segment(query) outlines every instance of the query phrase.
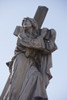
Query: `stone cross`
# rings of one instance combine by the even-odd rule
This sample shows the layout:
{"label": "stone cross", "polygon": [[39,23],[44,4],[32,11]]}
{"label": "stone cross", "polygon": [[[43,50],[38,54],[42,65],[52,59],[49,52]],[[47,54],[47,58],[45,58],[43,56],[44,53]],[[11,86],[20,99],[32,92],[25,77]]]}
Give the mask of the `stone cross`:
{"label": "stone cross", "polygon": [[46,16],[48,9],[47,7],[43,6],[39,6],[35,14],[34,18],[37,22],[39,30],[40,28],[41,27],[44,20]]}

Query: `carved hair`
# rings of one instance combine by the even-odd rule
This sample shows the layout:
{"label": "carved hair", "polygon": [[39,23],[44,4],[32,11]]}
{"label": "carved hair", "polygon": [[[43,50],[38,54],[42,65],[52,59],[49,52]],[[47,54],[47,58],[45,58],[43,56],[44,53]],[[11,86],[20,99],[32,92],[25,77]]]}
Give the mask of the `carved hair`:
{"label": "carved hair", "polygon": [[22,27],[24,22],[25,21],[29,20],[31,24],[33,31],[32,32],[32,36],[34,36],[34,37],[38,35],[38,26],[36,20],[32,18],[26,17],[28,18],[24,18],[22,22]]}
{"label": "carved hair", "polygon": [[32,27],[36,29],[37,30],[38,30],[38,26],[36,20],[32,18],[26,17],[28,18],[24,18],[22,22],[22,27],[24,22],[24,21],[29,20],[32,25]]}

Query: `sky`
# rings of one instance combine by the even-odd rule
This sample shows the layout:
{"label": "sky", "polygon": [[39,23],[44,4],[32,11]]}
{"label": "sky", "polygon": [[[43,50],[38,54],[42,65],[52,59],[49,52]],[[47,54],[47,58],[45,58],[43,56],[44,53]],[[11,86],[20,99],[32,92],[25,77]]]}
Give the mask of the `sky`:
{"label": "sky", "polygon": [[67,43],[66,45],[67,41],[66,42],[67,38],[67,0],[0,0],[0,96],[2,92],[8,78],[9,74],[9,70],[7,66],[6,67],[6,62],[10,61],[14,54],[14,50],[16,46],[16,43],[17,39],[13,34],[14,30],[17,25],[20,26],[21,26],[22,21],[24,17],[29,17],[33,18],[38,6],[45,6],[49,8],[47,15],[43,24],[41,28],[46,27],[49,29],[54,28],[56,31],[57,36],[56,37],[56,43],[58,47],[58,48],[52,55],[52,60],[53,66],[51,70],[51,72],[53,76],[52,80],[50,80],[50,83],[47,89],[47,92],[49,100],[67,100]]}

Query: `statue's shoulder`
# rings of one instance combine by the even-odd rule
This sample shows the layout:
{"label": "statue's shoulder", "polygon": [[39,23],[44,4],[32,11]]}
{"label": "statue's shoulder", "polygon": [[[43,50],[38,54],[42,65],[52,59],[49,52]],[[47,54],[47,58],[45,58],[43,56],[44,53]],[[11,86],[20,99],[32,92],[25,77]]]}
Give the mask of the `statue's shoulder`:
{"label": "statue's shoulder", "polygon": [[49,28],[42,28],[41,30],[41,34],[46,33],[48,29]]}
{"label": "statue's shoulder", "polygon": [[45,36],[47,33],[48,28],[43,28],[39,30],[40,35],[43,37],[45,37]]}
{"label": "statue's shoulder", "polygon": [[49,28],[43,28],[40,30],[45,31],[49,30],[47,29]]}

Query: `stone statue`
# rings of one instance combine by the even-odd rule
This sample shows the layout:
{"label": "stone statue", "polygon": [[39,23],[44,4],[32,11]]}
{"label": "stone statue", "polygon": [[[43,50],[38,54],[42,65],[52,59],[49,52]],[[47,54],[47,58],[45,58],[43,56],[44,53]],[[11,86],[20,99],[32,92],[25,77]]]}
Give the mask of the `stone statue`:
{"label": "stone statue", "polygon": [[46,28],[40,29],[39,28],[37,21],[33,18],[26,17],[28,18],[24,18],[22,22],[22,26],[18,26],[15,28],[14,35],[17,36],[17,43],[15,51],[15,54],[11,61],[7,63],[8,66],[10,71],[10,75],[9,80],[10,80],[9,85],[4,96],[3,95],[3,100],[48,100],[47,93],[46,94],[46,89],[48,85],[49,81],[52,77],[51,72],[50,74],[50,69],[52,66],[52,61],[51,56],[52,52],[54,52],[57,48],[56,44],[55,43],[56,31],[54,29],[50,29]]}

